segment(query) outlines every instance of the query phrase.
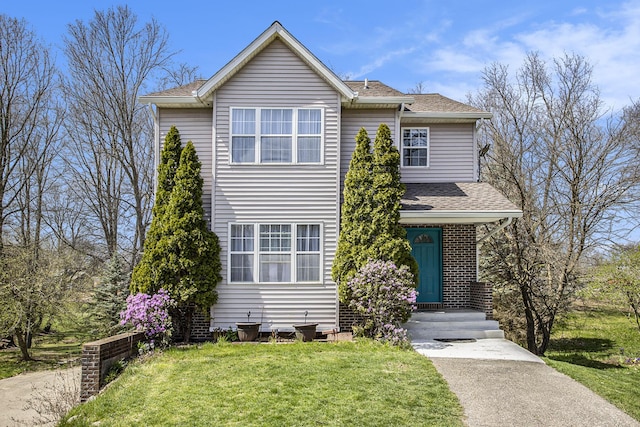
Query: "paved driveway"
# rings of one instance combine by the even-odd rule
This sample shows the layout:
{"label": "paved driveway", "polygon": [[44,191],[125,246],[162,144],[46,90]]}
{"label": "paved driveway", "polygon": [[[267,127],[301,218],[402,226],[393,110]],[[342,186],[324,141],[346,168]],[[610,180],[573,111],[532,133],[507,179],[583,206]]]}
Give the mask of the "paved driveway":
{"label": "paved driveway", "polygon": [[[31,398],[41,396],[45,393],[51,397],[53,390],[62,388],[62,382],[68,385],[74,382],[79,394],[80,366],[66,370],[46,371],[28,373],[0,380],[0,427],[30,426],[37,417],[37,412],[33,408],[25,409],[26,404]],[[20,420],[16,423],[14,420]]]}
{"label": "paved driveway", "polygon": [[467,425],[492,427],[507,426],[540,426],[548,427],[591,426],[639,427],[640,423],[579,383],[549,367],[537,357],[510,341],[494,339],[485,339],[474,342],[445,344],[431,341],[413,344],[417,351],[429,357],[448,383],[451,389],[458,397],[465,411]]}

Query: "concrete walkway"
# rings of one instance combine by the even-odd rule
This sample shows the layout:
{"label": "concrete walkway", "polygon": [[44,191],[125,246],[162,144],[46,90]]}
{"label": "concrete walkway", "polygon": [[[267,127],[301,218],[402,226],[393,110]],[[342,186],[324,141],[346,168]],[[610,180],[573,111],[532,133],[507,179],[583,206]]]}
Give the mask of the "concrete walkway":
{"label": "concrete walkway", "polygon": [[542,426],[547,427],[592,426],[639,427],[640,423],[579,383],[549,367],[539,358],[508,340],[500,339],[485,339],[472,342],[443,343],[435,341],[414,342],[413,347],[420,353],[430,358],[448,383],[451,389],[458,397],[465,411],[467,425],[472,427],[481,426],[493,427],[506,426]]}
{"label": "concrete walkway", "polygon": [[77,381],[78,389],[79,394],[80,367],[76,367],[70,369],[34,372],[20,375],[0,380],[0,427],[30,426],[38,418],[38,414],[35,409],[26,407],[30,399],[40,397],[45,393],[49,394],[61,387],[60,382]]}

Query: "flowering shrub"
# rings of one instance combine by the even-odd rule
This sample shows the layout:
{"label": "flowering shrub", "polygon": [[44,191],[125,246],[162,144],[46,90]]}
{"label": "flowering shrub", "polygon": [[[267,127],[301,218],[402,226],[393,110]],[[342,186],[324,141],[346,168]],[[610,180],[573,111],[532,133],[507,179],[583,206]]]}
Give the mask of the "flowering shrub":
{"label": "flowering shrub", "polygon": [[171,333],[171,319],[168,311],[170,307],[174,305],[174,302],[165,290],[160,289],[156,294],[150,295],[143,293],[138,293],[127,297],[127,310],[120,312],[121,324],[125,325],[128,323],[132,324],[135,329],[144,333],[147,340],[148,344],[145,348],[149,350],[153,349],[157,344],[166,345]]}
{"label": "flowering shrub", "polygon": [[403,265],[399,268],[391,261],[371,260],[361,268],[353,279],[348,282],[348,287],[352,297],[349,306],[357,313],[362,316],[362,323],[354,326],[354,334],[369,337],[395,345],[404,345],[408,343],[407,331],[399,325],[408,320],[412,311],[416,309],[416,299],[417,293],[414,287],[414,278],[408,267]]}

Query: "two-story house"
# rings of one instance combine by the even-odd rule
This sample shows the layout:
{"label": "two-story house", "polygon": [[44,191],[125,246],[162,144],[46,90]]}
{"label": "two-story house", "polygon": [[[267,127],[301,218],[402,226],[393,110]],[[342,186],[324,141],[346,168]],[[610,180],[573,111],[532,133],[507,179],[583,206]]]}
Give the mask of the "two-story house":
{"label": "two-story house", "polygon": [[292,331],[292,324],[305,320],[319,323],[319,329],[349,328],[351,315],[339,302],[331,271],[340,225],[340,203],[343,180],[348,169],[358,130],[364,126],[373,140],[380,122],[389,125],[401,155],[401,174],[407,190],[402,202],[401,221],[407,228],[407,236],[420,269],[418,302],[421,308],[446,309],[471,308],[491,314],[491,287],[477,282],[477,225],[492,224],[495,229],[522,213],[491,186],[478,181],[479,164],[476,134],[478,124],[492,114],[436,94],[406,95],[378,81],[343,81],[279,24],[275,22],[211,78],[139,98],[141,102],[155,105],[156,142],[155,149],[157,159],[165,134],[173,124],[179,129],[183,141],[192,140],[202,163],[205,212],[221,242],[222,282],[218,285],[219,301],[211,309],[210,327],[227,328],[247,319],[250,310],[252,321],[262,322],[262,330]]}

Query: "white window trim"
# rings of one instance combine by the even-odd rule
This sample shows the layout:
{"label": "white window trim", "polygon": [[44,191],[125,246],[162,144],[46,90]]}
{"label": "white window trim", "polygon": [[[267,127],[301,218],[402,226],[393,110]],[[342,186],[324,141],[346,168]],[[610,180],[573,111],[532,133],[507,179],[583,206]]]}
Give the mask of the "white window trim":
{"label": "white window trim", "polygon": [[[324,164],[325,122],[325,108],[318,106],[290,107],[276,106],[255,107],[246,106],[229,107],[229,152],[228,161],[230,165],[311,165],[315,166]],[[260,158],[261,154],[261,115],[262,109],[288,109],[292,110],[292,162],[262,162]],[[233,162],[233,136],[255,136],[255,141],[254,162]],[[319,162],[298,162],[298,137],[308,137],[310,136],[320,136],[320,158]],[[255,110],[255,135],[239,134],[233,135],[233,110],[239,110],[246,109],[251,109]],[[298,110],[320,110],[321,129],[319,135],[315,134],[298,134]],[[269,134],[269,136],[290,136],[288,135],[276,135]]]}
{"label": "white window trim", "polygon": [[[240,284],[256,284],[260,285],[289,284],[320,284],[324,283],[324,226],[323,222],[303,221],[297,222],[228,222],[227,233],[227,283],[235,285]],[[292,280],[288,282],[264,282],[260,281],[260,255],[272,252],[264,252],[260,250],[260,225],[291,225],[291,250],[287,252],[273,252],[273,254],[289,254],[291,257],[291,276]],[[253,281],[249,282],[245,281],[231,281],[231,229],[232,225],[253,225],[254,229],[253,273]],[[315,254],[319,255],[319,276],[318,280],[312,281],[297,281],[297,253],[306,254]],[[300,225],[319,225],[319,251],[297,251],[297,227]],[[249,254],[249,252],[233,252],[234,254],[239,253],[244,253]]]}
{"label": "white window trim", "polygon": [[[419,127],[406,126],[401,128],[400,132],[399,143],[399,149],[401,157],[400,162],[401,168],[410,169],[424,169],[430,167],[431,147],[431,138],[430,127],[421,126]],[[405,148],[403,139],[404,131],[405,129],[422,130],[427,130],[427,147],[416,147],[419,148],[426,148],[427,152],[427,165],[425,166],[420,165],[416,166],[404,166],[404,148]]]}

